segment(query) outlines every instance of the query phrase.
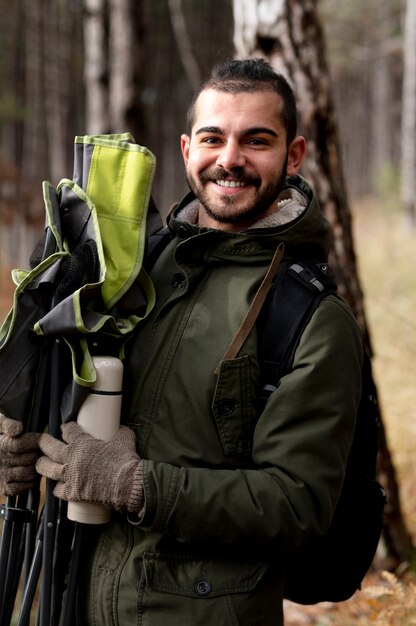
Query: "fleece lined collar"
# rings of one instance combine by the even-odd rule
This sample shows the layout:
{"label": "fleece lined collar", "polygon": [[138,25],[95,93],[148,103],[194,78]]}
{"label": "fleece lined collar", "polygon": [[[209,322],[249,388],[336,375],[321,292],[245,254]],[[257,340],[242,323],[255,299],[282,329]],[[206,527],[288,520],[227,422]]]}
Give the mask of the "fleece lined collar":
{"label": "fleece lined collar", "polygon": [[[277,209],[274,213],[260,219],[246,230],[254,229],[271,228],[284,225],[296,219],[307,207],[307,199],[304,194],[294,188],[285,188],[280,195],[276,204]],[[195,197],[191,202],[184,206],[178,213],[176,217],[180,221],[187,222],[197,226],[199,202]]]}

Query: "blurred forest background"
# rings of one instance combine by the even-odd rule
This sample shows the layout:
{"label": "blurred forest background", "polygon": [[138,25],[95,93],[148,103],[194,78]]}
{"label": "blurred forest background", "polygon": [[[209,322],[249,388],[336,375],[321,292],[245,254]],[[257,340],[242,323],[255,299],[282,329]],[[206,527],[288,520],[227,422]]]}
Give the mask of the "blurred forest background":
{"label": "blurred forest background", "polygon": [[[131,2],[112,0],[0,0],[0,218],[2,223],[1,262],[8,265],[25,264],[33,235],[43,223],[43,208],[40,199],[40,181],[46,179],[55,184],[63,177],[72,176],[72,148],[74,135],[131,131],[138,142],[150,148],[157,155],[158,167],[154,195],[162,212],[181,196],[185,188],[178,138],[185,125],[185,112],[194,87],[215,61],[235,54],[233,8],[231,0],[138,0]],[[395,196],[399,205],[402,145],[401,122],[403,106],[403,59],[405,0],[320,0],[318,4],[327,42],[327,54],[341,138],[344,171],[350,199],[354,201],[370,194],[384,200],[387,194]],[[280,5],[282,0],[264,0],[258,5]],[[240,0],[241,8],[251,3]]]}
{"label": "blurred forest background", "polygon": [[[72,178],[74,136],[131,131],[137,142],[148,147],[158,158],[154,197],[163,215],[186,190],[178,138],[185,129],[186,109],[194,89],[213,63],[226,57],[265,56],[293,82],[300,108],[301,128],[309,142],[311,155],[304,174],[316,185],[326,214],[334,209],[330,201],[327,208],[325,189],[335,186],[344,221],[334,223],[336,233],[345,239],[351,228],[353,243],[347,241],[345,259],[353,268],[343,274],[346,293],[351,285],[353,304],[372,337],[373,361],[388,442],[397,475],[406,529],[391,542],[399,547],[397,556],[408,555],[399,573],[407,572],[402,580],[377,578],[369,595],[340,607],[296,610],[288,606],[288,626],[306,623],[347,625],[374,623],[381,626],[412,623],[416,610],[409,546],[416,539],[416,507],[414,455],[416,444],[416,287],[416,261],[414,256],[416,175],[416,0],[17,0],[0,2],[0,320],[12,303],[11,267],[28,267],[28,257],[44,226],[44,209],[40,182],[48,179],[55,186],[62,177]],[[317,166],[326,150],[333,174],[326,179]],[[299,67],[285,51],[289,45],[292,56],[304,59]],[[319,145],[334,136],[324,152]],[[316,84],[316,92],[307,86],[309,81]],[[296,36],[297,19],[303,23]],[[343,253],[335,262],[342,266]],[[305,97],[308,87],[313,97]]]}

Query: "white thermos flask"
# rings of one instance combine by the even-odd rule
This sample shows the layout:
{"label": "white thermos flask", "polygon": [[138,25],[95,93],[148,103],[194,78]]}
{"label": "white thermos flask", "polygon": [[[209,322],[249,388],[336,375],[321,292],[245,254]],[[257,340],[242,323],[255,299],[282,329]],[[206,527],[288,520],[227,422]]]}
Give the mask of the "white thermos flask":
{"label": "white thermos flask", "polygon": [[[96,381],[89,394],[79,410],[77,421],[84,431],[96,438],[106,441],[110,440],[119,430],[121,409],[123,368],[122,362],[118,358],[107,356],[94,356],[93,361],[96,372]],[[70,520],[88,524],[101,524],[108,523],[111,518],[111,510],[99,505],[91,503],[69,502],[67,515]]]}

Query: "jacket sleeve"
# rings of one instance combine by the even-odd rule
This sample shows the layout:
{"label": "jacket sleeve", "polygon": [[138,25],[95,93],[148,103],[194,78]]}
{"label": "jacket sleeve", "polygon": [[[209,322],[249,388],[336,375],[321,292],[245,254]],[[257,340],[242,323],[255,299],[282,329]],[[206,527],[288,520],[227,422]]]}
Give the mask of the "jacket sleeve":
{"label": "jacket sleeve", "polygon": [[275,392],[271,395],[254,431],[252,452],[253,468],[242,470],[182,468],[160,462],[144,461],[144,476],[146,511],[141,524],[143,528],[165,533],[176,539],[184,541],[230,544],[249,543],[255,548],[263,549],[301,546],[313,538],[325,533],[329,526],[341,489],[354,429],[356,411],[361,391],[361,374],[363,351],[359,328],[347,305],[338,297],[330,296],[321,303],[304,332],[297,350],[292,371],[282,378]]}

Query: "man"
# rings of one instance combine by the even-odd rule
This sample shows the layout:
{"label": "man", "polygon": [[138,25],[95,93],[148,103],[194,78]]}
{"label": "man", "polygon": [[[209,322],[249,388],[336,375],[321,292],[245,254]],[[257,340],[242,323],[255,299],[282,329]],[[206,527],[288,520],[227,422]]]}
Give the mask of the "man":
{"label": "man", "polygon": [[63,443],[44,433],[39,441],[43,455],[36,464],[39,473],[58,481],[55,493],[63,499],[98,502],[116,511],[109,525],[89,528],[80,575],[77,609],[78,624],[103,626],[226,625],[283,625],[283,595],[285,564],[292,550],[326,533],[338,499],[353,434],[356,407],[360,393],[362,346],[359,329],[347,305],[335,295],[322,300],[301,338],[291,372],[283,377],[263,408],[259,399],[261,380],[256,340],[261,328],[250,331],[236,357],[226,354],[280,243],[285,245],[285,259],[307,254],[324,261],[330,244],[329,229],[311,189],[298,174],[306,153],[304,138],[296,134],[296,107],[290,86],[262,60],[228,62],[216,68],[197,94],[189,110],[189,134],[182,135],[181,144],[190,192],[167,220],[172,237],[151,271],[157,294],[156,308],[131,339],[125,366],[123,420],[125,425],[110,443],[100,442],[83,433],[75,422],[62,426]]}

